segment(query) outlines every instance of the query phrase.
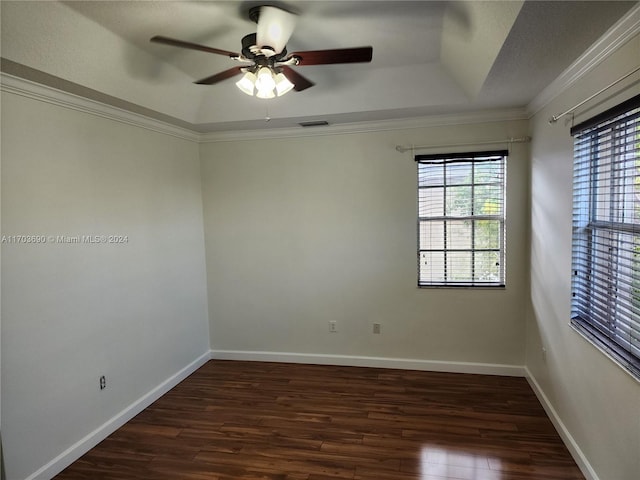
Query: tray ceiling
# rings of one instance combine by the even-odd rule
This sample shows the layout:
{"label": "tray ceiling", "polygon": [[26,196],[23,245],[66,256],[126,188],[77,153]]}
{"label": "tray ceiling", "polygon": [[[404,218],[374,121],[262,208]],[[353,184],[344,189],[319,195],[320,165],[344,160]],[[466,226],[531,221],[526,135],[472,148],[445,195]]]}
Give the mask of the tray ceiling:
{"label": "tray ceiling", "polygon": [[226,57],[150,43],[152,35],[162,35],[232,51],[241,51],[240,38],[256,29],[247,16],[249,8],[261,2],[189,1],[1,1],[2,71],[202,132],[284,127],[312,120],[326,120],[330,123],[357,122],[498,109],[523,108],[637,2],[607,1],[511,1],[297,1],[264,3],[284,5],[298,14],[296,28],[286,48],[290,51],[373,46],[372,63],[296,67],[298,71],[316,83],[315,87],[268,101],[246,96],[235,87],[233,79],[212,86],[194,85],[193,81],[238,65]]}

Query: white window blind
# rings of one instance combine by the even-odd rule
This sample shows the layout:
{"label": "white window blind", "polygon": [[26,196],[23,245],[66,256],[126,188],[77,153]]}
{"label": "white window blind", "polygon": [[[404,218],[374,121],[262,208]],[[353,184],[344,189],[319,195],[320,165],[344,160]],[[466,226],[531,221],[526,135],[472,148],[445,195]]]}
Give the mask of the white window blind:
{"label": "white window blind", "polygon": [[505,176],[507,151],[497,151],[439,155],[419,155],[415,157],[418,167],[418,286],[502,287],[505,283]]}
{"label": "white window blind", "polygon": [[598,347],[635,375],[640,377],[640,95],[572,128],[571,133],[574,137],[574,164],[572,280],[572,325]]}

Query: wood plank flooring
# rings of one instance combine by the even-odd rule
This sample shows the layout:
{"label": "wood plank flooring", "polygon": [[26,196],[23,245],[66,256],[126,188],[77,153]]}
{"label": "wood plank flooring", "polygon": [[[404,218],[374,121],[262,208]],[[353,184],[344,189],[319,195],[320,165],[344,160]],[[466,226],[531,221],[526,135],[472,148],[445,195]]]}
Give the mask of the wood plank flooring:
{"label": "wood plank flooring", "polygon": [[212,360],[57,476],[56,480],[158,480],[173,479],[196,480],[496,480],[571,480],[584,478],[524,378],[332,366],[223,361]]}

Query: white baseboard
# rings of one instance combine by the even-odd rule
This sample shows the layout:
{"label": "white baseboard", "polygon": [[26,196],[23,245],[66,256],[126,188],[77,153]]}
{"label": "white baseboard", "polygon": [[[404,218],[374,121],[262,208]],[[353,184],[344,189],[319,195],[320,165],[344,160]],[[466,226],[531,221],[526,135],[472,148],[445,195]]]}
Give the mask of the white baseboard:
{"label": "white baseboard", "polygon": [[579,468],[587,480],[599,480],[598,476],[586,457],[552,405],[530,370],[525,365],[525,377],[529,383],[548,416],[552,422],[557,431]]}
{"label": "white baseboard", "polygon": [[45,465],[29,476],[25,480],[49,480],[59,473],[131,419],[150,405],[207,362],[210,358],[211,353],[207,352],[176,373],[113,417],[101,426],[84,437]]}
{"label": "white baseboard", "polygon": [[464,362],[451,362],[415,359],[357,356],[318,354],[307,354],[283,352],[246,351],[224,350],[211,350],[211,359],[294,363],[351,366],[413,370],[496,375],[505,376],[525,376],[525,370],[523,366]]}

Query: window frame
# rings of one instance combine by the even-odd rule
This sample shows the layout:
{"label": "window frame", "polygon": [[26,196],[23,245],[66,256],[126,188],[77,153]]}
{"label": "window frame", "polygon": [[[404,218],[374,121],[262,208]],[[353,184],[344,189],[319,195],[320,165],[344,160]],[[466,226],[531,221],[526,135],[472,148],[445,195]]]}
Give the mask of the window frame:
{"label": "window frame", "polygon": [[640,381],[640,219],[640,94],[572,128],[570,133],[574,138],[574,154],[571,313],[570,325],[596,347]]}
{"label": "window frame", "polygon": [[[416,155],[417,179],[417,288],[471,288],[475,289],[488,288],[506,288],[506,179],[508,150],[481,151],[426,155]],[[466,215],[447,214],[449,199],[446,192],[453,187],[470,187],[470,212]],[[447,234],[447,222],[471,222],[470,237],[470,248],[456,248],[449,245]],[[488,253],[493,252],[497,254],[497,278],[489,280],[481,280],[476,277],[475,257],[477,253]],[[497,222],[497,248],[482,248],[477,246],[475,236],[476,226],[479,221]],[[499,202],[499,212],[495,214],[477,213],[474,206],[481,194],[476,195],[477,188],[485,186],[498,187],[493,198]],[[448,278],[448,265],[447,254],[454,253],[463,254],[469,252],[469,276],[462,280]],[[442,222],[442,248],[425,248],[421,232],[421,228],[424,222]],[[432,188],[443,188],[442,215],[423,215],[427,201],[422,199],[421,190],[426,190]],[[467,183],[447,183],[446,173],[447,167],[454,164],[471,164],[471,181]],[[424,278],[423,266],[429,253],[442,253],[442,278]],[[486,180],[482,181],[475,178],[476,164],[498,161],[498,179],[490,181]],[[422,174],[430,167],[442,169],[442,184],[421,185]]]}

